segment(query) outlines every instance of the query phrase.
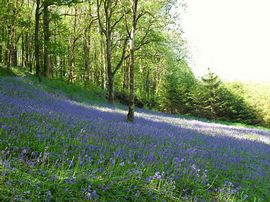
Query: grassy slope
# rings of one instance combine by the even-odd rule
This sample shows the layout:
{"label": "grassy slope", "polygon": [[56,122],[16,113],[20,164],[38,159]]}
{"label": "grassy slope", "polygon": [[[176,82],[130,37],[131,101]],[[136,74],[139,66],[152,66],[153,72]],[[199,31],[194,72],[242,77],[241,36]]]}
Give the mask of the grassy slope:
{"label": "grassy slope", "polygon": [[[0,200],[4,200],[8,201],[12,198],[14,200],[20,200],[33,199],[38,196],[34,194],[37,188],[40,197],[45,200],[50,200],[51,194],[53,194],[54,199],[59,201],[68,199],[75,200],[80,200],[87,199],[95,201],[95,190],[104,195],[98,197],[100,201],[120,201],[118,200],[133,201],[152,200],[156,196],[158,201],[166,200],[171,201],[192,200],[188,197],[182,198],[183,197],[173,195],[170,191],[174,185],[169,179],[152,180],[149,185],[148,192],[145,186],[145,182],[136,179],[137,174],[130,177],[128,170],[137,169],[137,166],[132,167],[128,165],[122,166],[106,167],[104,175],[98,178],[88,179],[84,179],[83,173],[86,171],[81,167],[80,169],[77,161],[74,169],[70,169],[68,162],[59,169],[56,165],[49,165],[54,162],[48,159],[48,162],[41,162],[38,169],[31,169],[31,165],[16,165],[16,170],[10,174],[8,170],[14,169],[9,165],[5,165],[5,162],[1,162],[0,169],[2,173],[0,189]],[[77,101],[93,104],[103,103],[105,100],[105,93],[101,90],[97,90],[91,87],[87,90],[80,86],[69,86],[65,85],[64,81],[56,80],[52,80],[48,81],[44,79],[40,85],[34,77],[16,69],[15,68],[8,72],[4,69],[0,69],[0,76],[25,76],[24,81],[32,84],[46,90],[47,92],[61,96],[65,96]],[[198,187],[188,177],[184,183],[191,187],[196,187],[195,194],[204,194],[207,200],[234,201],[243,200],[244,196],[244,192],[240,193],[240,197],[233,194],[224,196],[221,192],[217,196],[214,191],[209,193],[205,194],[205,187]],[[29,141],[32,148],[42,154],[42,158],[46,159],[46,145],[41,145],[31,139],[33,138],[30,136],[16,143],[17,148],[24,148],[25,145],[29,145]],[[153,176],[155,172],[152,168],[145,168],[138,166],[142,168],[145,176]],[[255,199],[256,194],[260,193],[266,193],[267,187],[259,187],[254,192],[254,197],[250,199]],[[59,149],[58,141],[60,142],[63,140],[59,137],[61,139],[55,139],[55,143],[50,145],[56,153]],[[213,177],[208,187],[210,191],[214,183],[218,185],[217,179]],[[56,121],[52,123],[56,127],[66,127],[60,122]],[[91,187],[85,190],[86,196],[84,197],[80,194],[82,187]],[[59,177],[56,184],[51,178],[54,178],[54,174]],[[15,185],[15,189],[10,188],[6,189],[7,184]],[[102,192],[107,186],[111,186],[108,191]],[[22,119],[22,125],[27,124],[27,120]],[[99,166],[90,168],[95,171],[99,169]],[[193,117],[184,117],[184,118],[192,121]],[[7,150],[1,142],[1,149]],[[76,183],[73,183],[73,176],[76,176]],[[37,119],[45,119],[37,114]],[[130,185],[135,189],[127,190]],[[77,144],[76,139],[71,145]],[[142,194],[137,200],[137,194]],[[80,130],[79,126],[73,130]],[[140,193],[135,191],[140,189]],[[113,183],[117,180],[117,184]],[[149,196],[149,188],[151,192]],[[223,188],[228,190],[228,187]],[[192,196],[192,193],[187,194]],[[43,181],[47,183],[40,183]],[[95,175],[93,172],[91,175]],[[211,172],[209,175],[213,175]]]}
{"label": "grassy slope", "polygon": [[91,104],[97,104],[101,102],[105,102],[105,92],[101,89],[96,88],[92,86],[88,86],[87,90],[83,86],[76,84],[78,85],[67,85],[67,82],[63,80],[58,79],[54,79],[48,80],[42,77],[42,81],[43,82],[39,83],[35,76],[27,72],[24,68],[12,67],[8,70],[5,68],[0,66],[0,76],[11,76],[24,77],[25,81],[26,81],[32,84],[41,88],[50,93],[61,96],[65,96],[75,101],[88,103]]}

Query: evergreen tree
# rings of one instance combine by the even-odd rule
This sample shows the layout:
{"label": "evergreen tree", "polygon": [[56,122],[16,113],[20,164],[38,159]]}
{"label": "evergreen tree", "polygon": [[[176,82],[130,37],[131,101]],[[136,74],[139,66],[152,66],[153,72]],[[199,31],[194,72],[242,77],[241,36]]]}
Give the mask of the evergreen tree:
{"label": "evergreen tree", "polygon": [[204,77],[202,79],[201,85],[202,85],[198,90],[199,90],[198,94],[197,94],[195,99],[195,103],[199,109],[200,114],[204,117],[212,119],[216,119],[218,116],[218,114],[222,107],[222,100],[220,99],[219,92],[221,82],[217,75],[214,74],[209,67],[208,72],[208,74]]}
{"label": "evergreen tree", "polygon": [[190,114],[190,110],[192,106],[191,103],[191,97],[192,89],[195,83],[195,78],[192,72],[185,61],[183,60],[179,60],[176,66],[172,67],[170,67],[169,71],[165,74],[162,86],[162,88],[160,96],[160,107],[164,110],[170,113]]}

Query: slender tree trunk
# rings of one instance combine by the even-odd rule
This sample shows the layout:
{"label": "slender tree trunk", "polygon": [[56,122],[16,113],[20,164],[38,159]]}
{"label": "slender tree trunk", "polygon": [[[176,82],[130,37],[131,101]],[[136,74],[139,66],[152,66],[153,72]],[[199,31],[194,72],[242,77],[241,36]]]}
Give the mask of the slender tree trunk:
{"label": "slender tree trunk", "polygon": [[48,3],[45,2],[44,4],[43,17],[43,23],[44,41],[44,75],[47,79],[48,78],[50,77],[51,69],[51,65],[49,51],[50,36],[49,23],[49,7]]}
{"label": "slender tree trunk", "polygon": [[[99,72],[100,68],[99,70],[98,65],[97,59],[98,61],[97,53],[97,49],[95,48],[94,51],[94,59],[95,63],[94,64],[96,68],[95,67],[95,72],[94,83],[98,86],[100,86],[100,70]],[[97,47],[96,43],[94,43],[94,47],[95,47]]]}
{"label": "slender tree trunk", "polygon": [[123,66],[123,85],[122,87],[124,92],[128,90],[129,78],[129,61],[126,60]]}
{"label": "slender tree trunk", "polygon": [[0,41],[1,39],[0,46],[0,65],[3,61],[3,47],[2,42],[3,40],[2,27],[0,28],[1,30],[0,29],[1,35],[0,34],[1,38]]}
{"label": "slender tree trunk", "polygon": [[18,66],[17,50],[17,47],[15,43],[13,42],[12,41],[11,50],[11,62],[12,66]]}
{"label": "slender tree trunk", "polygon": [[134,40],[135,32],[133,31],[131,32],[130,49],[130,86],[129,103],[129,109],[127,117],[128,121],[131,121],[131,123],[134,119],[134,63],[135,59],[134,54]]}
{"label": "slender tree trunk", "polygon": [[75,76],[76,78],[75,73],[75,42],[73,38],[73,36],[70,43],[69,62],[69,73],[68,82],[69,84],[73,84],[75,81]]}
{"label": "slender tree trunk", "polygon": [[55,71],[54,67],[55,61],[55,57],[54,57],[51,55],[49,55],[49,61],[50,67],[49,76],[50,78],[54,78],[54,74],[55,72],[54,69]]}
{"label": "slender tree trunk", "polygon": [[75,36],[76,32],[77,22],[77,9],[75,6],[75,12],[73,28],[73,34],[70,41],[69,56],[69,75],[68,82],[69,84],[73,84],[74,83],[76,78],[75,71],[75,50],[76,40],[77,40]]}
{"label": "slender tree trunk", "polygon": [[8,25],[7,30],[8,35],[7,36],[7,41],[6,56],[6,64],[8,69],[10,68],[11,62],[10,64],[11,60],[11,39],[10,41],[11,35],[11,27],[12,26]]}
{"label": "slender tree trunk", "polygon": [[30,33],[26,32],[25,37],[25,43],[24,41],[25,45],[25,58],[24,65],[25,67],[29,67],[30,69],[29,64],[29,34]]}
{"label": "slender tree trunk", "polygon": [[83,44],[84,42],[84,64],[85,68],[84,79],[84,84],[86,87],[89,83],[90,77],[90,63],[89,59],[90,49],[90,39],[89,34],[87,29],[86,28],[84,35]]}
{"label": "slender tree trunk", "polygon": [[2,56],[3,52],[2,49],[3,51],[3,47],[1,43],[0,45],[0,63],[4,62],[3,61],[3,54]]}
{"label": "slender tree trunk", "polygon": [[129,0],[131,1],[132,19],[132,28],[130,34],[130,86],[129,105],[129,109],[127,117],[127,120],[131,122],[134,121],[134,107],[135,109],[134,102],[134,72],[135,54],[135,36],[136,32],[137,14],[137,10],[138,0]]}
{"label": "slender tree trunk", "polygon": [[29,39],[33,38],[33,40],[31,40],[27,43],[29,44],[28,51],[28,61],[27,61],[29,68],[29,70],[32,74],[33,70],[33,66],[35,58],[35,51],[32,51],[33,47],[33,45],[32,41],[34,41],[34,35],[30,37],[30,34],[29,37],[28,35]]}
{"label": "slender tree trunk", "polygon": [[104,52],[104,44],[102,32],[100,30],[100,64],[102,68],[103,66],[103,77],[102,79],[103,89],[105,89],[106,91],[107,87],[107,76],[106,61],[106,56]]}
{"label": "slender tree trunk", "polygon": [[[105,36],[106,40],[105,53],[106,51],[106,65],[108,84],[108,102],[110,103],[114,103],[114,76],[113,74],[111,61],[112,59],[112,51],[111,53],[112,45],[112,29],[111,25],[112,9],[112,0],[106,0],[102,2],[102,1],[97,0],[97,11],[99,23],[100,30],[102,31]],[[105,29],[103,26],[101,21],[100,12],[100,7],[103,2],[104,7],[105,17]]]}
{"label": "slender tree trunk", "polygon": [[17,7],[17,1],[15,1],[15,4],[12,11],[13,12],[13,16],[11,26],[11,33],[10,38],[11,36],[10,43],[10,52],[11,62],[12,66],[16,66],[18,65],[17,56],[17,50],[16,33],[16,29]]}
{"label": "slender tree trunk", "polygon": [[21,40],[21,66],[24,67],[25,65],[25,38],[24,33],[22,33]]}
{"label": "slender tree trunk", "polygon": [[64,64],[63,59],[61,56],[60,61],[60,77],[62,80],[63,76],[63,64],[64,66],[63,62]]}
{"label": "slender tree trunk", "polygon": [[66,77],[66,70],[67,72],[66,68],[67,66],[66,55],[65,55],[62,62],[63,62],[63,67],[62,71],[63,69],[62,73],[63,77]]}
{"label": "slender tree trunk", "polygon": [[36,4],[35,21],[35,52],[36,68],[36,75],[39,79],[39,81],[41,81],[40,72],[40,50],[39,33],[39,21],[40,13],[39,15],[40,5],[40,0],[36,0]]}
{"label": "slender tree trunk", "polygon": [[106,23],[107,28],[106,31],[106,60],[107,66],[108,84],[108,88],[109,92],[108,96],[108,100],[110,103],[114,103],[114,81],[112,69],[111,58],[112,60],[111,54],[112,56],[111,50],[112,46],[110,26],[110,20],[107,20]]}
{"label": "slender tree trunk", "polygon": [[15,3],[13,10],[13,14],[15,17],[13,18],[12,29],[12,53],[11,58],[13,67],[14,66],[18,66],[18,49],[17,45],[20,39],[20,35],[18,38],[17,35],[17,31],[18,9],[19,8],[22,6],[22,1],[16,0]]}
{"label": "slender tree trunk", "polygon": [[108,89],[109,93],[108,98],[109,103],[114,103],[114,77],[113,79],[112,75],[108,75]]}
{"label": "slender tree trunk", "polygon": [[4,35],[4,26],[1,25],[0,28],[0,38],[1,36],[0,41],[0,63],[3,63],[3,49]]}
{"label": "slender tree trunk", "polygon": [[[111,34],[110,30],[107,30],[106,36],[107,34],[106,41],[106,60],[107,66],[108,84],[108,88],[109,92],[108,96],[108,100],[110,103],[114,103],[114,81],[112,69],[111,58]],[[109,27],[110,27],[110,25],[106,25]],[[109,24],[109,22],[106,23]]]}
{"label": "slender tree trunk", "polygon": [[148,67],[147,71],[145,84],[146,88],[146,96],[148,100],[150,97],[150,71]]}

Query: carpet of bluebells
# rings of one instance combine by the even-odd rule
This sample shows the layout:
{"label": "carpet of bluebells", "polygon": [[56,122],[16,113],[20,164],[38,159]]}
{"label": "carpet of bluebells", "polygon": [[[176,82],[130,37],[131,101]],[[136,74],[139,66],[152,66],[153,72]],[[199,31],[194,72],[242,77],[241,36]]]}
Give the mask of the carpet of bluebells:
{"label": "carpet of bluebells", "polygon": [[49,94],[41,88],[22,78],[0,77],[0,197],[0,201],[270,201],[270,132],[265,130],[223,125],[183,119],[161,113],[142,110],[136,111],[136,119],[134,123],[126,123],[126,111],[109,105],[91,105],[79,103],[68,99],[63,95]]}

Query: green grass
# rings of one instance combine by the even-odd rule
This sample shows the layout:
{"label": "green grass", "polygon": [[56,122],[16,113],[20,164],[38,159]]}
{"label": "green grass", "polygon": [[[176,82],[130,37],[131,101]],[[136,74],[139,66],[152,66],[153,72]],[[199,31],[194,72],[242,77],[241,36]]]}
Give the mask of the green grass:
{"label": "green grass", "polygon": [[12,69],[8,69],[3,67],[0,67],[0,76],[17,76],[13,71]]}
{"label": "green grass", "polygon": [[21,67],[14,67],[12,66],[8,68],[0,64],[0,76],[16,76],[20,77],[31,76],[32,74],[28,72],[25,68]]}
{"label": "green grass", "polygon": [[101,102],[106,102],[106,93],[103,89],[93,86],[87,86],[87,88],[86,88],[81,84],[79,83],[71,85],[66,83],[68,82],[60,79],[50,79],[42,78],[42,82],[41,83],[34,77],[30,77],[26,79],[37,85],[42,88],[46,91],[53,94],[61,96],[65,96],[72,100],[77,101],[83,103],[93,104],[97,104]]}
{"label": "green grass", "polygon": [[84,103],[93,104],[103,103],[106,102],[106,92],[102,89],[92,85],[88,85],[86,89],[81,83],[76,83],[72,85],[67,85],[67,81],[59,79],[47,79],[43,77],[42,78],[42,82],[40,83],[36,77],[32,74],[28,72],[25,68],[19,67],[10,67],[9,69],[5,67],[1,66],[0,67],[0,77],[13,77],[15,76],[20,77],[24,77],[24,81],[32,84],[41,88],[50,93],[61,96],[65,96],[72,100]]}

